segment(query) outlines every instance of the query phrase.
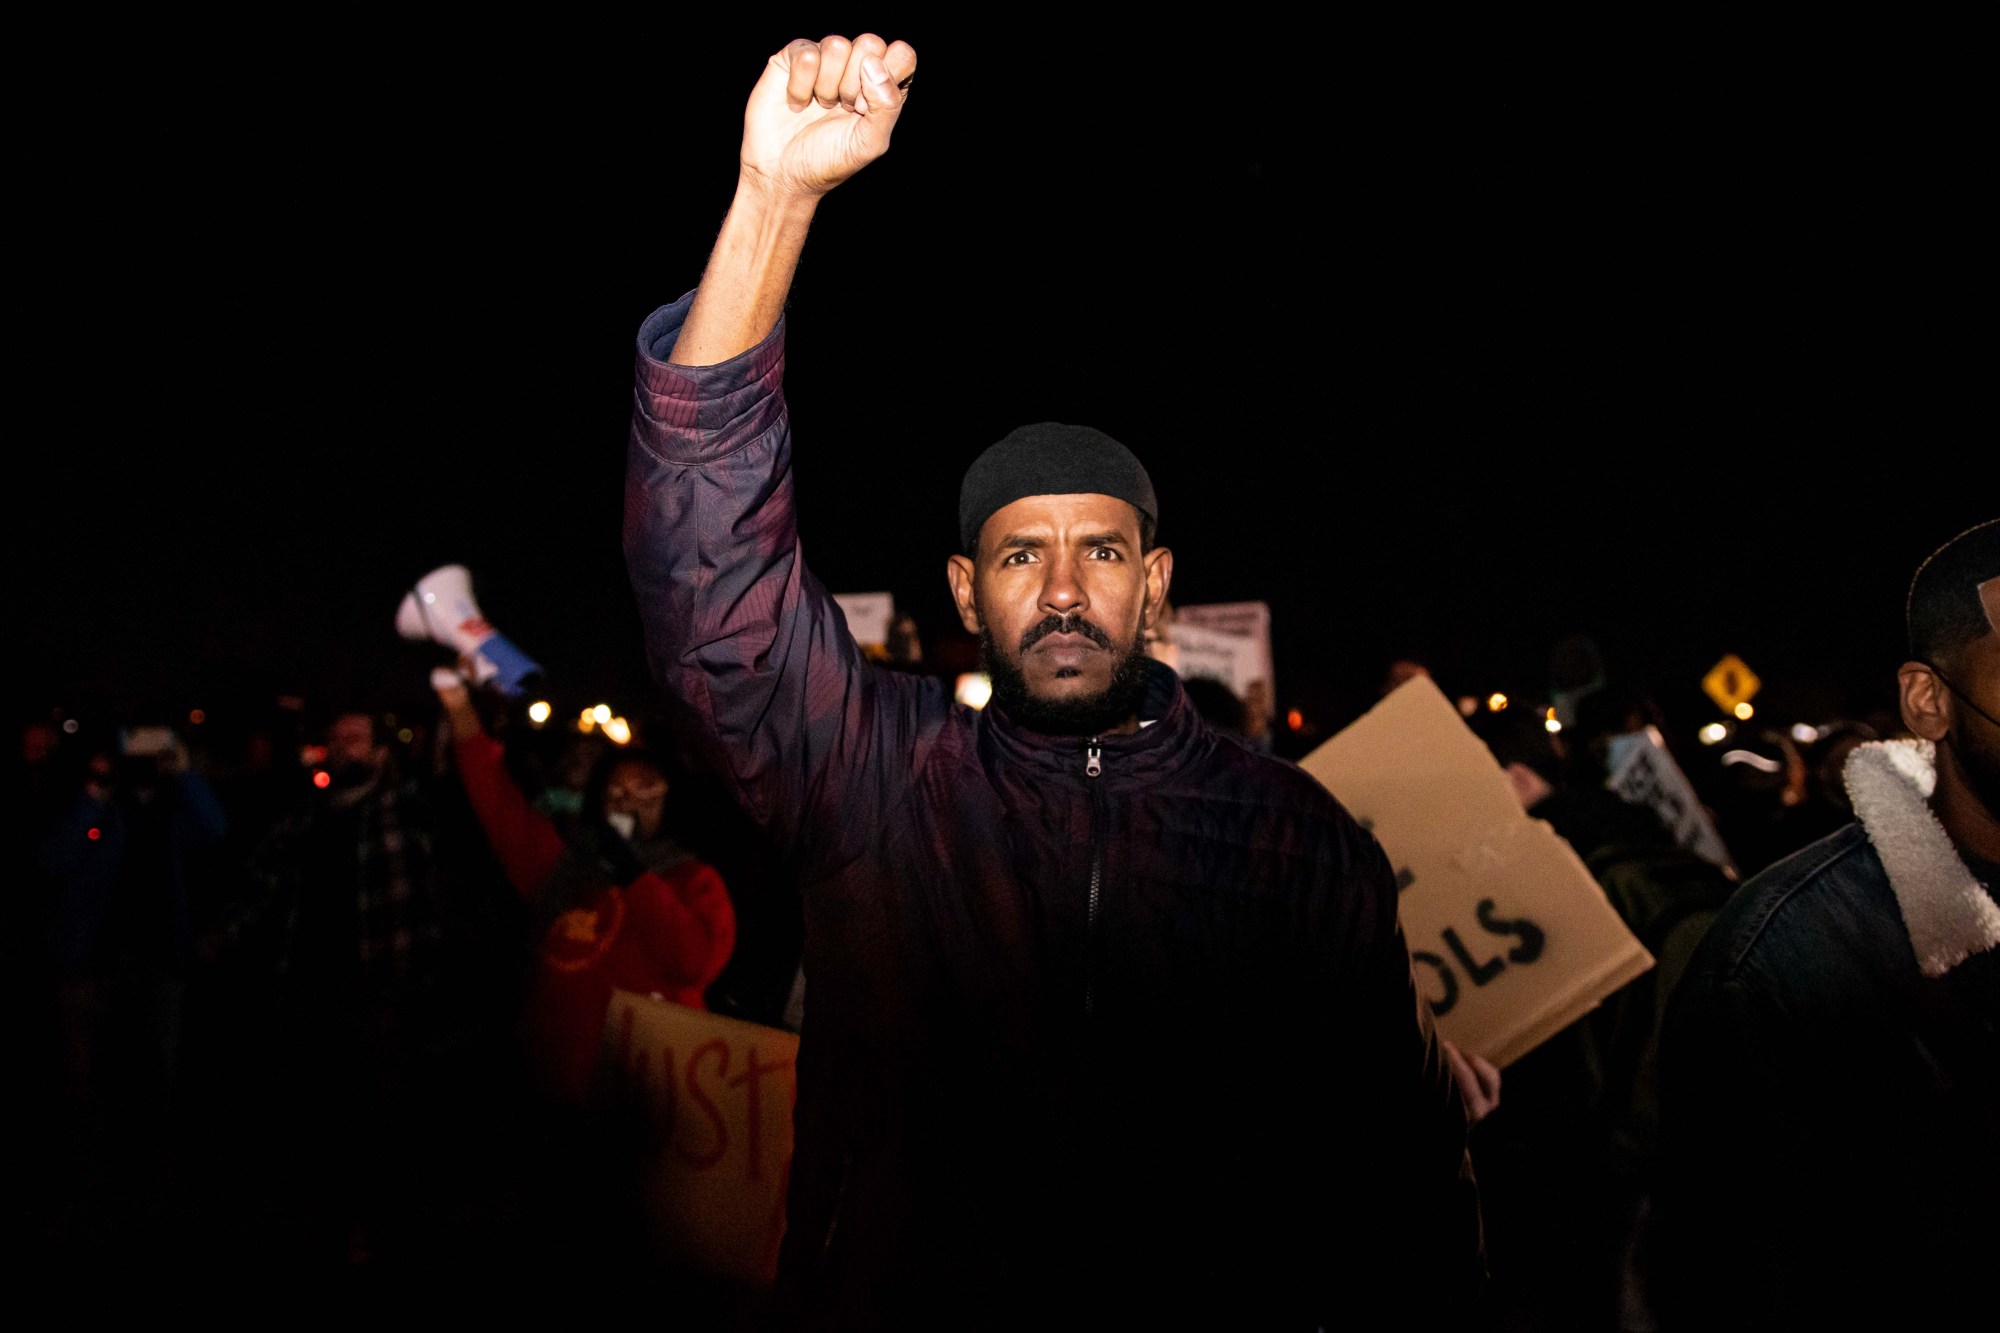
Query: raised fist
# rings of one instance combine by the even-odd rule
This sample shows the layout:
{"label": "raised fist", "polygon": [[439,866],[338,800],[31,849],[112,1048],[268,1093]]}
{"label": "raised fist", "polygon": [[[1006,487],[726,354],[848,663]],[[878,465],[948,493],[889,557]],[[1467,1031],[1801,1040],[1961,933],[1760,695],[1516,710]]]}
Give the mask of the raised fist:
{"label": "raised fist", "polygon": [[852,39],[832,35],[818,42],[796,40],[771,57],[747,104],[740,163],[746,175],[782,192],[821,196],[886,152],[917,64],[916,52],[905,42],[888,43],[872,33]]}
{"label": "raised fist", "polygon": [[435,667],[430,673],[430,686],[444,704],[449,708],[469,701],[470,696],[466,676],[461,670],[445,667]]}

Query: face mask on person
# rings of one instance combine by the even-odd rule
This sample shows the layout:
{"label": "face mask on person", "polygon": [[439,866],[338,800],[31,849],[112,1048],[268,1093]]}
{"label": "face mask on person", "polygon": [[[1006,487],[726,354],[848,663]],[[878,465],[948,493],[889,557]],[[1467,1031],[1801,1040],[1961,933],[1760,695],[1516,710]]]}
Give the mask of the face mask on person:
{"label": "face mask on person", "polygon": [[328,770],[331,788],[335,790],[349,790],[365,785],[376,776],[376,767],[367,761],[353,760],[333,766]]}
{"label": "face mask on person", "polygon": [[566,787],[549,787],[544,790],[536,802],[537,807],[543,814],[553,817],[574,816],[582,813],[584,802],[583,791]]}

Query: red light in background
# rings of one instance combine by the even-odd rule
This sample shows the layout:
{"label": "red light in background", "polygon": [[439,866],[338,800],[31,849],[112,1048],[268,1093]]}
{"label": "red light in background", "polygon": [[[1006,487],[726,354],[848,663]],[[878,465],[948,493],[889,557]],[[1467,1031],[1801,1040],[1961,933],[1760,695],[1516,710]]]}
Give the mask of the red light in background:
{"label": "red light in background", "polygon": [[87,838],[92,841],[98,841],[101,837],[101,830],[96,827],[90,827],[87,832]]}
{"label": "red light in background", "polygon": [[315,771],[312,779],[316,788],[324,789],[330,786],[331,779],[329,774],[326,770]]}
{"label": "red light in background", "polygon": [[190,723],[197,726],[205,723],[206,719],[206,714],[204,710],[197,708],[190,711],[189,716]]}
{"label": "red light in background", "polygon": [[1301,710],[1295,708],[1288,711],[1286,715],[1286,722],[1289,729],[1296,732],[1302,730],[1304,725],[1304,718]]}

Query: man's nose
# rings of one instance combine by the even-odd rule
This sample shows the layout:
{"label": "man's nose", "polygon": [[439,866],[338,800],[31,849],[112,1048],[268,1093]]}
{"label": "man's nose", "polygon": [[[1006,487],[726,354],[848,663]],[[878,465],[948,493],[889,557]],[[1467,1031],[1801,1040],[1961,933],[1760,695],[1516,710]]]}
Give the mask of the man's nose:
{"label": "man's nose", "polygon": [[1044,611],[1065,616],[1086,610],[1089,604],[1088,596],[1078,575],[1077,563],[1069,559],[1059,559],[1050,562],[1046,567],[1048,571],[1042,591],[1042,604]]}

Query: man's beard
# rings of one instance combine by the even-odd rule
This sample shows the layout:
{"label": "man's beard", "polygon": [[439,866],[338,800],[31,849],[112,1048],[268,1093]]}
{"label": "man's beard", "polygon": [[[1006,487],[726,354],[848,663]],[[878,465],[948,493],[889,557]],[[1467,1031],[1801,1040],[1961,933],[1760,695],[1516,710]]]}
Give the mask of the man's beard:
{"label": "man's beard", "polygon": [[[992,682],[993,698],[1015,722],[1027,729],[1049,735],[1070,736],[1097,736],[1135,718],[1144,694],[1148,661],[1142,625],[1119,660],[1105,689],[1097,693],[1056,700],[1039,699],[1030,690],[1018,656],[1010,659],[1000,652],[988,629],[982,628],[980,638],[982,666]],[[1083,634],[1104,649],[1117,653],[1117,646],[1102,629],[1080,618],[1071,619],[1050,615],[1024,633],[1018,653],[1022,655],[1038,640],[1061,630]]]}

